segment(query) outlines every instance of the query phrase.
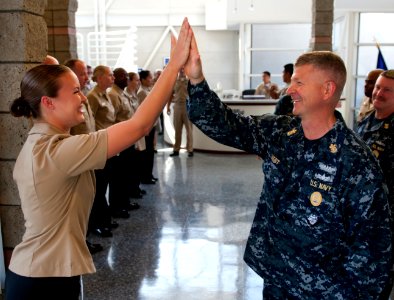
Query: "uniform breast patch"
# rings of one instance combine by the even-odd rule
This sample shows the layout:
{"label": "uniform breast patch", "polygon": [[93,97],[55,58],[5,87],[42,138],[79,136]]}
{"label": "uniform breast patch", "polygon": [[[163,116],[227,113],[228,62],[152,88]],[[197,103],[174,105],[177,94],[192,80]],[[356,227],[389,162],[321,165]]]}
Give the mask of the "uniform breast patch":
{"label": "uniform breast patch", "polygon": [[319,192],[316,191],[314,192],[310,195],[310,201],[312,205],[316,207],[317,207],[318,205],[319,207],[322,202],[323,198],[322,199],[322,194]]}

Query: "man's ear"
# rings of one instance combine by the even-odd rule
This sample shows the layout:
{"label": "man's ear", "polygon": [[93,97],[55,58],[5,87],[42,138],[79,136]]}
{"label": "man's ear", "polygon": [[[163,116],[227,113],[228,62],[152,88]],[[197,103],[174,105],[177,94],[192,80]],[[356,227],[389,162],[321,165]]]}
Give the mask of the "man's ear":
{"label": "man's ear", "polygon": [[53,101],[50,97],[46,96],[42,96],[41,98],[41,102],[44,107],[50,110],[53,110],[55,107],[53,103]]}
{"label": "man's ear", "polygon": [[336,90],[336,85],[334,81],[333,81],[330,80],[325,82],[323,88],[324,98],[326,99],[330,99],[334,94]]}

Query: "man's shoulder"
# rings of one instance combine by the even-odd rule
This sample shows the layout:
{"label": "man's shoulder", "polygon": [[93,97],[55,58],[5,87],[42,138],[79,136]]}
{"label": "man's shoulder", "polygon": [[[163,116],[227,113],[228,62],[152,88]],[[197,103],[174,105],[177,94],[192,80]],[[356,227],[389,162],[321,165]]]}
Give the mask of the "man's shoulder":
{"label": "man's shoulder", "polygon": [[271,128],[272,132],[272,137],[274,136],[278,137],[281,136],[286,139],[293,139],[299,137],[300,134],[302,134],[301,124],[301,120],[297,117],[290,116],[286,115],[265,114],[263,115],[255,117],[257,126],[261,128]]}
{"label": "man's shoulder", "polygon": [[377,167],[377,163],[376,160],[367,144],[362,140],[360,136],[353,131],[347,128],[348,129],[342,133],[346,135],[345,136],[342,147],[342,159],[347,162],[351,161],[355,163],[354,166],[357,165],[361,169],[365,168],[368,169],[373,169]]}
{"label": "man's shoulder", "polygon": [[261,83],[257,85],[256,89],[264,89],[265,87],[265,86],[264,82],[261,82]]}

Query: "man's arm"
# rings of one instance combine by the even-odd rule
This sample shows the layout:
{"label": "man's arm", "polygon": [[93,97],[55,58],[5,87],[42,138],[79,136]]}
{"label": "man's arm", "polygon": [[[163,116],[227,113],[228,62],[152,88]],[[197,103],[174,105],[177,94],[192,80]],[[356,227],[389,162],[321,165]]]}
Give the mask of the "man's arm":
{"label": "man's arm", "polygon": [[354,168],[351,175],[348,180],[348,193],[345,194],[343,201],[346,205],[344,213],[347,227],[348,254],[344,263],[344,269],[350,279],[354,289],[361,291],[360,299],[377,299],[382,290],[387,282],[389,271],[392,265],[391,258],[391,244],[390,213],[386,191],[383,185],[383,179],[380,171],[372,161],[369,165],[366,160],[359,162],[359,166]]}
{"label": "man's arm", "polygon": [[202,131],[211,138],[222,144],[262,156],[264,156],[268,143],[276,136],[273,131],[276,126],[277,116],[272,115],[252,116],[245,116],[240,113],[235,112],[225,104],[221,102],[217,95],[210,89],[205,80],[197,85],[189,85],[189,98],[187,101],[187,107],[189,119]]}

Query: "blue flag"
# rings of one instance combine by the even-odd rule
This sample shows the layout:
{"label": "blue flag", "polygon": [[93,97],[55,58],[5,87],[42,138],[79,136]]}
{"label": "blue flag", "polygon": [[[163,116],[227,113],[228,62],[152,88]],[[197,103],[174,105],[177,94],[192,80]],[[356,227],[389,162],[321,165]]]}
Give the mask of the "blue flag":
{"label": "blue flag", "polygon": [[380,49],[380,47],[378,47],[378,54],[377,65],[377,69],[381,69],[386,70],[388,69],[386,64],[384,58]]}

